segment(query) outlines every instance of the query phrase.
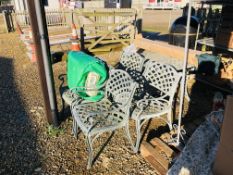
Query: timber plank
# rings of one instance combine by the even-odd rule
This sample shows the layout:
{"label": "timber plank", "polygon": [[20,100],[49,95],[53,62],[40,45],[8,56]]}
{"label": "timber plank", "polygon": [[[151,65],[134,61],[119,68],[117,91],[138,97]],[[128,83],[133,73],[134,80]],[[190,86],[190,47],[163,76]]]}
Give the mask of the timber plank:
{"label": "timber plank", "polygon": [[[166,172],[168,169],[170,164],[168,160],[163,156],[159,153],[158,149],[154,149],[151,144],[147,143],[148,142],[143,142],[141,146],[140,152],[141,150],[141,154],[144,158],[149,157],[150,157],[150,160],[154,159],[153,160],[151,163],[148,159],[148,162],[160,172]],[[155,164],[156,165],[152,165],[154,164],[155,163]],[[155,162],[157,162],[159,163],[156,163]],[[159,164],[159,168],[158,166]]]}
{"label": "timber plank", "polygon": [[[134,41],[135,46],[152,52],[156,52],[162,55],[170,56],[171,58],[178,59],[182,59],[183,57],[183,52],[184,52],[182,47],[174,46],[175,45],[170,45],[167,43],[159,41],[151,40],[139,37],[136,37]],[[189,53],[188,55],[189,59],[188,60],[188,64],[196,66],[198,65],[196,57],[197,54],[201,54],[202,52],[189,49]]]}
{"label": "timber plank", "polygon": [[115,44],[110,44],[95,48],[90,50],[90,52],[109,52],[113,49],[120,48],[122,47],[122,44],[121,43],[117,43]]}
{"label": "timber plank", "polygon": [[170,136],[172,136],[168,133],[165,133],[161,135],[160,138],[163,142],[168,143],[169,139],[170,141]]}
{"label": "timber plank", "polygon": [[153,166],[153,167],[158,175],[165,175],[167,172],[167,170],[163,168],[160,164],[153,156],[150,155],[144,158]]}
{"label": "timber plank", "polygon": [[170,147],[158,138],[155,138],[151,140],[150,143],[155,147],[157,147],[166,154],[167,157],[172,157],[175,153]]}
{"label": "timber plank", "polygon": [[130,39],[117,39],[115,40],[103,40],[98,43],[101,44],[109,44],[113,43],[126,42],[128,41],[129,43]]}

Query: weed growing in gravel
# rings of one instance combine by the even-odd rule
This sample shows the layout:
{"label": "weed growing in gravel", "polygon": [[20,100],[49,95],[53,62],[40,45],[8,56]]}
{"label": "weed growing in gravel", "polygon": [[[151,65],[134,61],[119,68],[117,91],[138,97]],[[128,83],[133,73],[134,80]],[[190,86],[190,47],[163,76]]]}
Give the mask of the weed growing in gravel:
{"label": "weed growing in gravel", "polygon": [[62,128],[52,126],[54,125],[49,125],[48,128],[47,134],[51,137],[57,137],[62,134],[64,134],[64,129]]}

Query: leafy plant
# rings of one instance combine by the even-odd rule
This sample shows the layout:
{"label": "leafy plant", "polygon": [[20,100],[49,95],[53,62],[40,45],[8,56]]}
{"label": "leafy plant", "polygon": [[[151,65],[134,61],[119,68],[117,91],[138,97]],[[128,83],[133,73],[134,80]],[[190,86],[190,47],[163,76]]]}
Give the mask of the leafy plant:
{"label": "leafy plant", "polygon": [[54,127],[53,125],[49,125],[48,127],[48,131],[47,132],[49,136],[53,137],[57,137],[62,134],[64,134],[64,129],[59,127]]}

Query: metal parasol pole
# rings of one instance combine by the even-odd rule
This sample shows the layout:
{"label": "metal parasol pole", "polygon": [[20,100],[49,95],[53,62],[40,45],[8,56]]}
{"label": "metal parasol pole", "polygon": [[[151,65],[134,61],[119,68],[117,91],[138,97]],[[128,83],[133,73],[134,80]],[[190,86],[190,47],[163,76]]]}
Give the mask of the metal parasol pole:
{"label": "metal parasol pole", "polygon": [[186,73],[188,57],[189,45],[189,36],[190,30],[191,12],[191,6],[192,0],[189,0],[188,12],[187,21],[186,29],[185,44],[184,54],[183,67],[182,73],[181,86],[181,91],[180,104],[179,109],[178,124],[177,135],[177,139],[176,143],[178,146],[180,142],[181,126],[181,122],[183,113],[184,99],[185,90],[186,78]]}
{"label": "metal parasol pole", "polygon": [[45,110],[47,118],[49,124],[53,124],[55,126],[59,125],[58,124],[58,113],[56,97],[55,93],[54,80],[52,66],[51,61],[51,57],[49,45],[48,33],[46,25],[45,13],[43,5],[41,0],[27,0],[32,31],[33,31],[33,40],[34,40],[37,58],[40,81],[44,102]]}

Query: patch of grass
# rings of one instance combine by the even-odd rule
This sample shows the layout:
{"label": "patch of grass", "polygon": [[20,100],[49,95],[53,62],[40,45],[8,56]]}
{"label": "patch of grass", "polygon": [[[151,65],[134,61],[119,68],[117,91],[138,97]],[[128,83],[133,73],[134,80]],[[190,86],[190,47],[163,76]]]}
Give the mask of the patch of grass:
{"label": "patch of grass", "polygon": [[52,126],[54,125],[49,125],[48,127],[47,134],[51,137],[58,137],[60,135],[64,134],[64,129],[62,128]]}

